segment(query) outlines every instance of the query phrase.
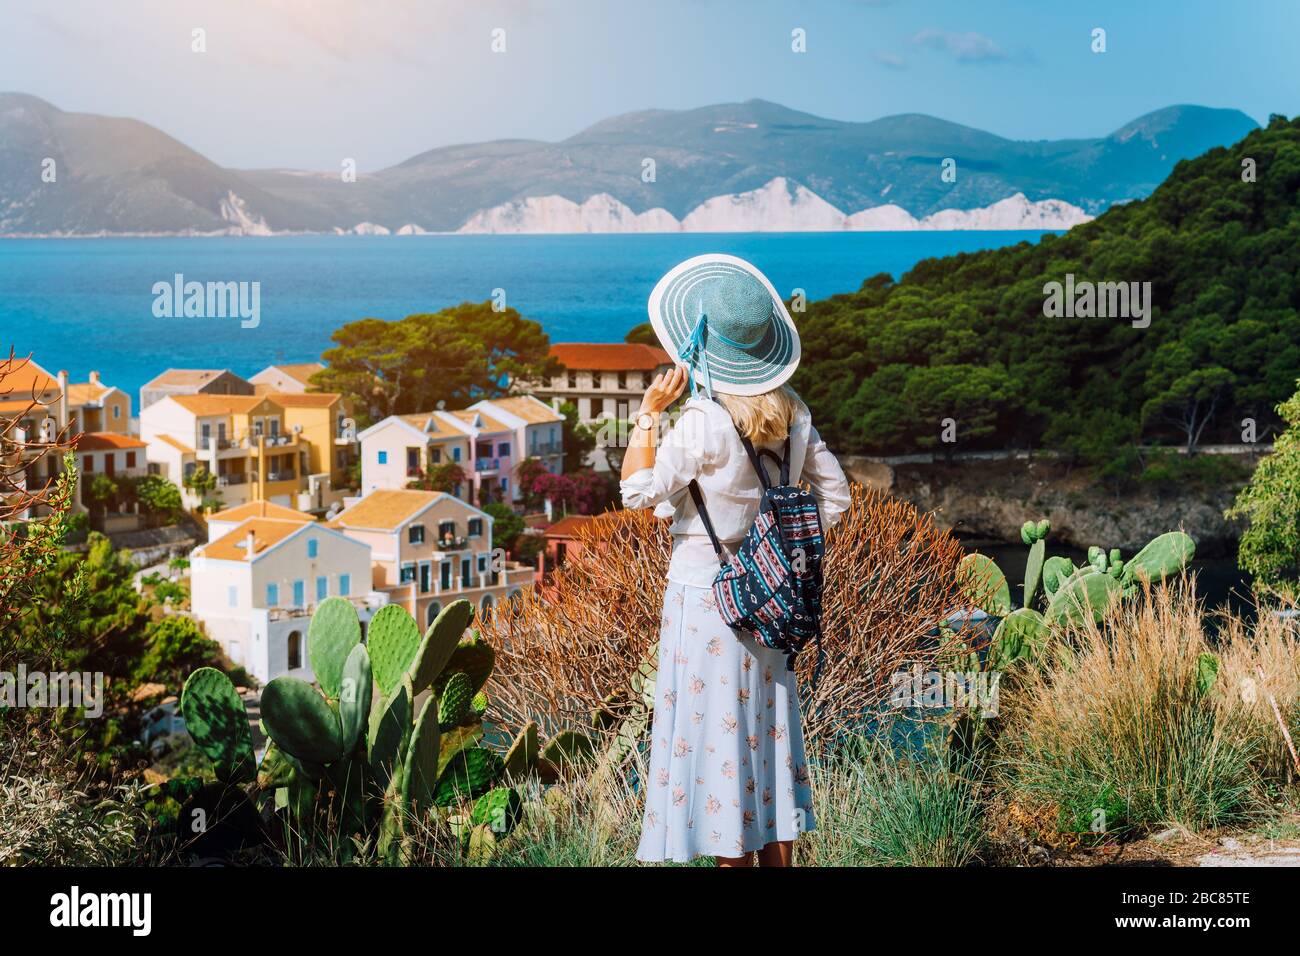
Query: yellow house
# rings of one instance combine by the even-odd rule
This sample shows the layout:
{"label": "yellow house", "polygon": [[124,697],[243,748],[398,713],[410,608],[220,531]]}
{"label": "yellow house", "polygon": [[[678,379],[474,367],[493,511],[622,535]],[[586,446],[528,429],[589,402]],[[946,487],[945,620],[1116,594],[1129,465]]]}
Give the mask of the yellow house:
{"label": "yellow house", "polygon": [[202,496],[185,488],[185,480],[201,467],[216,478],[215,492],[227,507],[260,498],[289,508],[299,505],[298,494],[305,489],[310,443],[286,424],[284,407],[264,396],[212,394],[167,395],[141,411],[141,438],[146,442],[150,473],[161,474],[180,487],[189,506],[197,505]]}
{"label": "yellow house", "polygon": [[268,393],[266,397],[282,408],[285,428],[306,443],[307,457],[308,493],[313,497],[312,509],[326,508],[341,497],[341,492],[350,486],[349,469],[355,460],[357,443],[355,426],[344,398],[339,393]]}

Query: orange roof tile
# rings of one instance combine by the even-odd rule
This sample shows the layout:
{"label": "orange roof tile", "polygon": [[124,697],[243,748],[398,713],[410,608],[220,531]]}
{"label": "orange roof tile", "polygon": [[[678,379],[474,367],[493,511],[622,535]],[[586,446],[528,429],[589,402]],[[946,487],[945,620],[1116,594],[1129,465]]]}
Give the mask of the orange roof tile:
{"label": "orange roof tile", "polygon": [[543,531],[545,537],[556,537],[571,538],[577,535],[578,530],[584,527],[592,520],[592,516],[580,515],[569,515],[552,524]]}
{"label": "orange roof tile", "polygon": [[310,362],[306,363],[280,364],[271,366],[305,385],[310,385],[310,377],[316,373],[324,370],[325,366],[318,362]]}
{"label": "orange roof tile", "polygon": [[405,414],[398,416],[404,421],[431,436],[444,437],[467,438],[466,433],[445,422],[436,414],[432,412],[423,412],[421,413]]}
{"label": "orange roof tile", "polygon": [[327,407],[341,400],[342,395],[338,393],[293,393],[267,392],[263,395],[283,407]]}
{"label": "orange roof tile", "polygon": [[146,443],[137,437],[117,433],[105,432],[84,433],[76,443],[76,449],[83,452],[146,447]]}
{"label": "orange roof tile", "polygon": [[100,383],[86,382],[88,383],[71,383],[68,387],[68,400],[70,405],[75,406],[84,405],[99,401],[103,395],[110,391],[110,387]]}
{"label": "orange roof tile", "polygon": [[157,436],[157,439],[169,445],[185,454],[191,455],[195,454],[195,450],[170,436],[165,434]]}
{"label": "orange roof tile", "polygon": [[415,514],[434,502],[447,496],[442,493],[410,489],[392,490],[379,489],[369,492],[360,501],[343,511],[326,525],[330,527],[392,531],[400,527]]}
{"label": "orange roof tile", "polygon": [[553,343],[549,353],[568,369],[599,371],[652,371],[663,365],[671,365],[672,361],[667,352],[661,348],[640,343]]}
{"label": "orange roof tile", "polygon": [[34,392],[39,396],[44,391],[58,388],[57,379],[33,360],[16,355],[11,362],[6,354],[0,361],[0,398],[12,401],[21,400],[30,400]]}
{"label": "orange roof tile", "polygon": [[544,403],[532,396],[525,395],[493,399],[489,400],[490,405],[500,408],[522,419],[531,424],[558,422],[564,421],[563,416]]}
{"label": "orange roof tile", "polygon": [[269,518],[307,523],[312,523],[315,519],[311,515],[261,499],[257,499],[215,513],[209,516],[208,521],[233,522],[241,522],[251,518]]}
{"label": "orange roof tile", "polygon": [[169,368],[142,387],[146,389],[167,386],[188,387],[204,385],[223,374],[229,373],[229,369],[181,369]]}
{"label": "orange roof tile", "polygon": [[245,547],[247,536],[252,533],[254,540],[253,558],[257,556],[303,527],[303,522],[271,518],[254,518],[245,521],[217,540],[200,547],[195,551],[206,557],[219,560],[249,560],[249,555]]}
{"label": "orange roof tile", "polygon": [[482,422],[478,430],[485,432],[507,432],[512,431],[509,427],[489,415],[474,409],[449,410],[448,414],[472,426],[477,418]]}
{"label": "orange roof tile", "polygon": [[265,396],[251,395],[236,395],[199,393],[193,394],[170,395],[169,398],[194,414],[201,415],[246,414],[260,404],[268,400]]}

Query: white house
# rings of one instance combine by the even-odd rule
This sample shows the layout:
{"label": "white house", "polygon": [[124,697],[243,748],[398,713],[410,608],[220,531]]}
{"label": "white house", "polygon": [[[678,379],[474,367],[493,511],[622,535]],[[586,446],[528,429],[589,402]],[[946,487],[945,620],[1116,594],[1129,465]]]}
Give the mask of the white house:
{"label": "white house", "polygon": [[191,608],[229,657],[263,683],[285,674],[313,680],[306,644],[308,626],[315,607],[327,597],[342,596],[355,604],[364,626],[387,598],[372,588],[370,545],[316,522],[257,517],[247,519],[221,537],[195,549],[191,555]]}

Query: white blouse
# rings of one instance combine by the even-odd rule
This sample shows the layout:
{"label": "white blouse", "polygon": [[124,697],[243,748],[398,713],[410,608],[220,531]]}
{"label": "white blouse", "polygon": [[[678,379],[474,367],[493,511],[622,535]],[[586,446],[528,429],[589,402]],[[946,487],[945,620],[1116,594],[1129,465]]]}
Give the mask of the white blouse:
{"label": "white blouse", "polygon": [[[654,508],[656,516],[672,518],[673,549],[668,580],[699,587],[709,587],[721,566],[687,488],[691,479],[697,480],[716,534],[727,552],[742,540],[756,518],[763,490],[728,412],[716,402],[699,396],[684,403],[679,419],[660,441],[654,466],[641,469],[621,482],[622,501],[628,509]],[[824,531],[829,529],[850,504],[848,484],[841,466],[817,433],[806,410],[801,410],[791,425],[790,483],[806,482],[817,501]],[[779,480],[776,464],[764,455],[761,459],[774,483]],[[757,446],[780,454],[784,442]]]}

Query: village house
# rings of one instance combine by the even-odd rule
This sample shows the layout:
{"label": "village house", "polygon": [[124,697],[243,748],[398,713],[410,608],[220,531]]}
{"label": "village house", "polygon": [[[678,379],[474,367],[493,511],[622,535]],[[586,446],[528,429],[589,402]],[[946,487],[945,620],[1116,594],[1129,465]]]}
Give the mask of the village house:
{"label": "village house", "polygon": [[364,495],[379,489],[398,490],[448,464],[459,465],[465,480],[449,488],[453,495],[481,505],[494,500],[516,505],[522,498],[514,469],[525,457],[537,458],[550,472],[559,473],[563,468],[562,416],[530,395],[480,401],[467,409],[391,416],[358,434],[362,467],[362,488]]}
{"label": "village house", "polygon": [[[123,480],[143,477],[147,472],[146,443],[139,438],[114,432],[95,432],[81,435],[75,445],[74,453],[77,469],[77,489],[73,504],[74,511],[89,512],[96,506],[90,499],[89,493],[96,476],[103,475],[121,486]],[[139,524],[134,513],[129,516],[118,514],[121,501],[125,496],[121,490],[114,500],[104,503],[109,515],[115,515],[118,520],[106,519],[104,530],[134,530]]]}
{"label": "village house", "polygon": [[144,410],[163,398],[174,395],[254,395],[256,390],[252,384],[227,369],[168,369],[141,388],[140,412]]}
{"label": "village house", "polygon": [[290,508],[299,504],[298,494],[305,490],[309,456],[308,441],[286,425],[284,407],[264,396],[216,394],[178,394],[161,398],[141,411],[141,436],[148,446],[149,473],[159,474],[180,487],[186,506],[196,507],[203,496],[185,486],[185,481],[201,467],[217,479],[212,493],[228,506],[262,498]]}
{"label": "village house", "polygon": [[251,501],[213,513],[207,517],[208,542],[215,541],[236,528],[245,521],[254,518],[266,518],[293,521],[300,523],[309,523],[315,520],[312,515],[260,499]]}
{"label": "village house", "polygon": [[191,611],[234,664],[241,665],[262,683],[284,674],[314,680],[307,654],[307,633],[313,611],[326,597],[340,597],[353,602],[365,627],[386,596],[371,589],[371,549],[365,542],[313,521],[278,517],[251,517],[190,554]]}
{"label": "village house", "polygon": [[311,376],[324,370],[325,366],[318,362],[271,365],[247,379],[254,386],[256,393],[304,393],[311,389]]}
{"label": "village house", "polygon": [[423,627],[432,622],[448,602],[467,598],[483,614],[532,585],[533,569],[493,556],[491,515],[451,495],[432,491],[380,489],[370,492],[326,524],[367,545],[373,558],[373,587],[391,603],[403,605]]}
{"label": "village house", "polygon": [[528,389],[540,399],[555,406],[568,402],[576,405],[580,422],[591,424],[603,418],[629,419],[656,373],[671,369],[673,363],[668,354],[660,347],[637,343],[554,343],[549,353],[566,368],[546,383],[532,383]]}
{"label": "village house", "polygon": [[306,444],[306,501],[299,500],[296,505],[300,510],[322,511],[342,500],[343,494],[352,484],[350,470],[357,456],[355,426],[344,397],[337,393],[311,392],[275,392],[266,396],[282,409],[284,429]]}

